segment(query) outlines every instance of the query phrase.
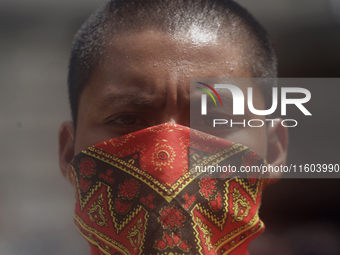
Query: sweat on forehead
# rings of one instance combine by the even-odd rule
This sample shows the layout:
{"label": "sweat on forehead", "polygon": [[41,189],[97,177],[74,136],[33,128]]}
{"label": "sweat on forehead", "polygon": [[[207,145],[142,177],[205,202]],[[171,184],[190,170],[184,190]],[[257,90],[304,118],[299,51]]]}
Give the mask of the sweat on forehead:
{"label": "sweat on forehead", "polygon": [[242,64],[249,69],[253,76],[263,78],[276,77],[276,57],[266,32],[258,22],[243,8],[233,1],[209,0],[190,1],[186,0],[121,0],[119,1],[110,1],[91,16],[83,25],[76,35],[74,39],[69,68],[68,82],[69,96],[73,120],[76,125],[79,100],[81,93],[89,80],[93,71],[100,61],[106,57],[106,45],[114,43],[115,39],[128,34],[141,32],[150,29],[164,32],[173,36],[185,35],[187,38],[191,38],[193,43],[208,44],[216,40],[224,40],[242,52]]}

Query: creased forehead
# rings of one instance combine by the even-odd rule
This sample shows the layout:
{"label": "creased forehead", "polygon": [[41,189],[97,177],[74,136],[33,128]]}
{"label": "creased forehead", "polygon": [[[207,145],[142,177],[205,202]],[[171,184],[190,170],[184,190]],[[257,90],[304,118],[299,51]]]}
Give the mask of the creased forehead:
{"label": "creased forehead", "polygon": [[70,63],[68,83],[73,119],[76,120],[77,109],[80,95],[87,83],[95,67],[105,54],[105,46],[111,43],[112,36],[119,37],[131,33],[141,32],[151,28],[160,31],[165,32],[176,37],[184,34],[194,42],[199,43],[211,43],[221,38],[231,43],[242,52],[244,66],[249,66],[254,77],[276,77],[276,59],[270,42],[264,29],[246,10],[231,0],[226,1],[216,0],[130,0],[109,1],[110,2],[100,9],[86,21],[75,37]]}

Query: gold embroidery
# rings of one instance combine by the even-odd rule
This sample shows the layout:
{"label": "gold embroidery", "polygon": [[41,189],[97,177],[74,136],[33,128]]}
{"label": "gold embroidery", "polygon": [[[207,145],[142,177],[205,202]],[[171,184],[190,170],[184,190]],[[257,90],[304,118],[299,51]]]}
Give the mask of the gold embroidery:
{"label": "gold embroidery", "polygon": [[127,238],[129,239],[130,243],[134,249],[135,252],[137,248],[138,248],[141,242],[141,238],[142,222],[139,218],[137,224],[133,227],[131,229],[131,233],[129,230],[128,233]]}
{"label": "gold embroidery", "polygon": [[103,194],[102,192],[98,197],[98,198],[92,205],[91,203],[91,208],[89,208],[89,212],[86,214],[88,215],[91,222],[93,222],[97,223],[98,226],[104,226],[108,227],[107,223],[105,223],[109,220],[104,217],[105,214],[103,204],[104,201]]}
{"label": "gold embroidery", "polygon": [[167,166],[171,167],[169,168],[173,168],[171,165],[171,164],[174,160],[176,156],[174,149],[170,146],[163,144],[164,145],[157,146],[153,154],[152,155],[151,162],[156,166],[155,170],[159,170],[162,171],[162,167]]}
{"label": "gold embroidery", "polygon": [[251,206],[249,205],[249,201],[247,202],[245,197],[243,197],[238,189],[234,188],[234,192],[232,193],[233,197],[233,206],[232,210],[234,210],[234,214],[232,215],[233,219],[232,223],[233,222],[237,221],[239,222],[243,220],[243,218],[247,217],[250,209],[251,209]]}

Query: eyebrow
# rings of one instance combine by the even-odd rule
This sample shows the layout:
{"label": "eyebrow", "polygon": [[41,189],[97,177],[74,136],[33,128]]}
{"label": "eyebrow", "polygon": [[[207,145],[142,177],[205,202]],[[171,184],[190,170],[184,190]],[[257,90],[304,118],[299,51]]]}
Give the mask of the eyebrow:
{"label": "eyebrow", "polygon": [[[141,109],[145,110],[158,109],[162,108],[165,104],[162,97],[159,97],[145,93],[139,93],[135,92],[131,93],[126,93],[126,91],[118,91],[114,92],[111,92],[102,96],[98,105],[98,108],[103,111],[109,109],[123,107],[128,107]],[[218,93],[221,97],[223,110],[232,111],[233,107],[233,99],[231,93],[227,90],[219,90]],[[191,93],[190,98],[190,107],[192,111],[193,107],[201,109],[201,97],[202,93],[198,93],[198,88],[197,92]],[[213,100],[207,94],[207,104],[210,109],[214,109],[215,105]],[[217,103],[217,107],[221,107],[220,103],[215,94],[213,94]]]}
{"label": "eyebrow", "polygon": [[145,109],[149,109],[153,108],[158,104],[156,99],[144,97],[140,94],[134,93],[129,94],[117,92],[115,93],[111,93],[106,95],[101,98],[98,108],[104,110],[108,108],[109,107],[126,107],[128,106],[133,107],[137,107]]}

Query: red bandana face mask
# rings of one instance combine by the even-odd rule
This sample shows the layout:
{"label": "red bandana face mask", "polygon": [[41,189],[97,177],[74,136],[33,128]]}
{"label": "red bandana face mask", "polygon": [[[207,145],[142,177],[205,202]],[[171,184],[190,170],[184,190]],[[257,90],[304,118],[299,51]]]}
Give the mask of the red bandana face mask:
{"label": "red bandana face mask", "polygon": [[69,166],[68,177],[76,192],[76,202],[74,218],[77,228],[90,244],[92,255],[107,254],[179,254],[215,254],[247,254],[247,245],[264,230],[264,226],[258,215],[262,190],[267,180],[255,175],[241,178],[227,172],[220,172],[217,178],[204,170],[214,165],[248,166],[265,164],[264,160],[250,149],[240,145],[178,125],[167,123],[122,136],[93,146],[83,151],[75,157]]}

